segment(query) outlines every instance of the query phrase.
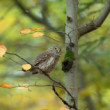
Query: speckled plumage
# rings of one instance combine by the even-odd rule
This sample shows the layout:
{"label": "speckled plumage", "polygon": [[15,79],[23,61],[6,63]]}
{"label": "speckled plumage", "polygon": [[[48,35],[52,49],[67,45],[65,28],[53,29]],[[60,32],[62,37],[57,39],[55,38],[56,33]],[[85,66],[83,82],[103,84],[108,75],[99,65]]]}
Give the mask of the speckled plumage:
{"label": "speckled plumage", "polygon": [[[49,74],[54,68],[59,59],[59,58],[61,55],[61,48],[57,46],[53,46],[55,47],[52,47],[42,53],[37,56],[35,62],[34,60],[34,65],[37,69],[38,67],[41,71],[40,70],[38,73],[40,72],[40,74],[42,70],[44,72],[47,74]],[[36,73],[35,74],[37,74],[37,71]],[[34,71],[33,73],[34,75]]]}

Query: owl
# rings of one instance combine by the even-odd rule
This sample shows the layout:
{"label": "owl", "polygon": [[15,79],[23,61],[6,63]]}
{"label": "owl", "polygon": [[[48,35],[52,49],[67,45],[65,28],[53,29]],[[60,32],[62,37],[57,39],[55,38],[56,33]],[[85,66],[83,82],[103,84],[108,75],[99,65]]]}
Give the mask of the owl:
{"label": "owl", "polygon": [[61,56],[61,48],[57,46],[53,46],[55,47],[52,47],[40,54],[36,57],[36,61],[35,59],[33,66],[34,64],[35,69],[36,70],[32,72],[32,74],[43,73],[44,71],[45,74],[49,74],[54,68],[58,61],[60,56]]}

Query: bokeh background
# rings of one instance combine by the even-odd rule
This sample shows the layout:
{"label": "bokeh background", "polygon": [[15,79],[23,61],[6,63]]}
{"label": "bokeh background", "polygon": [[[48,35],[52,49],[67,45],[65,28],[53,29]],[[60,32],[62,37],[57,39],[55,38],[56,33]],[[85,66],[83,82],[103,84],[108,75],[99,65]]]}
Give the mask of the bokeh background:
{"label": "bokeh background", "polygon": [[[61,69],[61,63],[63,59],[64,55],[64,35],[61,33],[57,33],[58,30],[64,32],[65,28],[66,15],[65,0],[0,0],[0,44],[5,44],[9,52],[13,52],[20,55],[29,61],[33,62],[37,55],[53,45],[58,45],[62,47],[63,52],[59,62],[53,72],[51,72],[51,76],[60,81],[64,82],[64,75]],[[103,25],[98,29],[86,35],[79,40],[79,66],[78,70],[79,96],[79,109],[88,110],[110,110],[110,14]],[[57,98],[53,92],[50,87],[31,87],[30,90],[23,88],[15,88],[11,89],[5,88],[0,87],[0,110],[60,110],[64,106],[61,101]],[[10,58],[22,64],[26,63],[14,56],[9,55],[5,55],[5,57],[0,59],[0,83],[7,82],[13,86],[27,84],[35,84],[35,82],[38,84],[49,84],[51,83],[48,79],[41,75],[33,75],[30,73],[21,71],[21,65],[17,64],[9,59]],[[79,0],[78,19],[78,24],[79,26],[92,20],[96,18],[103,8],[104,6],[105,0]],[[35,28],[38,27],[45,27],[45,36],[36,38],[33,37],[32,34],[22,35],[20,34],[20,30],[24,28]],[[59,93],[64,97],[64,90],[58,89]]]}

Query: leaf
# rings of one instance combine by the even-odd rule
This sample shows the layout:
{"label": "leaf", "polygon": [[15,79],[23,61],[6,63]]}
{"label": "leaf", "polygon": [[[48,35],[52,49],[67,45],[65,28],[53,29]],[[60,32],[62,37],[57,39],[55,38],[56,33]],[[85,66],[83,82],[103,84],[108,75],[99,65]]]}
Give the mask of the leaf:
{"label": "leaf", "polygon": [[69,109],[64,107],[60,107],[60,110],[69,110]]}
{"label": "leaf", "polygon": [[24,28],[20,30],[20,33],[23,34],[27,34],[31,32],[31,29],[26,29]]}
{"label": "leaf", "polygon": [[31,65],[29,64],[24,64],[23,63],[22,68],[24,71],[29,71],[27,70],[31,69]]}
{"label": "leaf", "polygon": [[27,34],[33,31],[40,30],[44,29],[44,27],[39,27],[41,28],[30,28],[28,29],[24,28],[20,30],[20,33],[23,34]]}
{"label": "leaf", "polygon": [[0,44],[0,57],[3,57],[5,54],[7,50],[7,48],[2,44]]}
{"label": "leaf", "polygon": [[12,87],[9,83],[5,82],[4,81],[1,85],[0,83],[0,87]]}
{"label": "leaf", "polygon": [[34,34],[33,32],[33,37],[39,37],[44,35],[44,33],[40,32],[35,32]]}
{"label": "leaf", "polygon": [[46,27],[42,27],[38,28],[30,28],[32,31],[41,30],[45,28]]}

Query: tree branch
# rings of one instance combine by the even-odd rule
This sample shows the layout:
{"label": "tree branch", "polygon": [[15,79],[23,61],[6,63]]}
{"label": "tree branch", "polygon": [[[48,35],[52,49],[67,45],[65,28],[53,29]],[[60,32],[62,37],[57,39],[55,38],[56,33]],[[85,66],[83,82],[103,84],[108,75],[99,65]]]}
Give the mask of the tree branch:
{"label": "tree branch", "polygon": [[101,26],[109,14],[110,12],[110,0],[106,0],[106,2],[105,6],[103,10],[96,19],[84,25],[83,25],[80,27],[78,29],[80,35],[79,38],[85,34],[86,34],[94,30],[95,30]]}
{"label": "tree branch", "polygon": [[[21,85],[9,87],[12,88],[23,87],[27,88],[32,87],[50,87],[54,86],[50,84],[46,85],[37,85],[36,83],[32,85]],[[54,85],[55,87],[62,88],[60,86]]]}
{"label": "tree branch", "polygon": [[[20,87],[24,87],[28,88],[34,86],[52,86],[55,93],[63,102],[64,104],[68,105],[69,108],[75,108],[73,109],[78,110],[76,104],[75,99],[72,95],[62,83],[53,79],[49,74],[47,74],[40,69],[38,67],[39,71],[42,71],[40,72],[44,75],[50,80],[54,83],[55,83],[59,86],[55,86],[57,87],[60,87],[66,91],[71,98],[72,101],[74,102],[73,105],[71,105],[59,96],[60,95],[56,92],[55,88],[56,87],[52,85],[35,85],[37,84],[33,85],[23,85],[21,86],[19,85],[11,88]],[[6,54],[14,55],[21,59],[32,66],[32,71],[33,71],[37,72],[36,68],[29,62],[28,61],[17,54],[16,53],[6,52]],[[31,70],[27,70],[30,71],[31,73]],[[15,61],[14,60],[14,62],[15,62]]]}
{"label": "tree branch", "polygon": [[[22,11],[22,12],[32,19],[34,21],[40,23],[44,25],[49,29],[53,31],[57,31],[55,29],[48,21],[45,17],[43,11],[43,9],[46,9],[44,8],[42,8],[42,13],[40,13],[44,15],[41,15],[44,17],[42,19],[34,15],[30,12],[31,11],[25,8],[24,7],[19,1],[20,0],[15,0],[15,2],[17,5]],[[62,37],[63,37],[65,36],[61,33],[57,33]],[[44,3],[44,5],[45,5],[45,4]],[[28,11],[27,12],[27,10],[28,10]],[[44,19],[45,18],[45,21]]]}
{"label": "tree branch", "polygon": [[46,20],[47,21],[45,14],[47,13],[47,5],[46,4],[47,0],[41,0],[41,4],[42,8],[41,13],[43,18],[41,18],[45,21]]}
{"label": "tree branch", "polygon": [[[73,106],[71,105],[60,96],[56,90],[54,85],[53,84],[52,89],[59,99],[66,105],[71,108],[73,108]],[[76,108],[76,110],[77,110],[77,109]]]}
{"label": "tree branch", "polygon": [[[70,107],[68,103],[68,107],[73,108],[76,110],[78,110],[76,104],[75,99],[67,89],[61,82],[54,80],[51,76],[40,69],[38,67],[39,71],[43,74],[41,75],[44,75],[50,80],[54,83],[58,84],[61,88],[65,90],[65,92],[67,92],[69,96],[70,96],[72,101],[73,101],[73,105],[70,105]],[[35,68],[33,68],[35,72],[37,72]],[[54,90],[55,94],[57,93],[55,92]],[[66,102],[65,101],[65,103],[66,103]]]}
{"label": "tree branch", "polygon": [[32,64],[25,59],[18,55],[19,54],[8,52],[5,53],[7,54],[14,55],[21,59],[32,66],[33,68],[34,66]]}

